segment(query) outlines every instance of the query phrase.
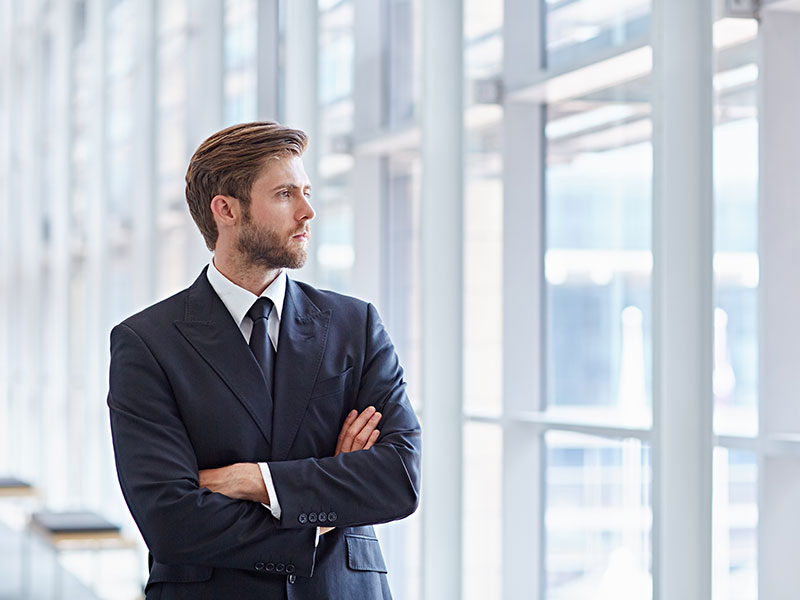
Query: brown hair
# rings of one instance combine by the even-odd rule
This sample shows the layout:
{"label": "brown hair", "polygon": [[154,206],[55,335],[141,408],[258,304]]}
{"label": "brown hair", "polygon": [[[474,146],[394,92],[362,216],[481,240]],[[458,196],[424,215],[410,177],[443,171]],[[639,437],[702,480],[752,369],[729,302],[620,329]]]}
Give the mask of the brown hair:
{"label": "brown hair", "polygon": [[307,144],[307,136],[303,131],[289,128],[274,122],[264,121],[234,125],[212,135],[201,144],[191,158],[185,179],[186,183],[185,193],[190,212],[204,238],[208,249],[214,250],[218,235],[217,227],[210,207],[211,199],[219,194],[235,197],[241,202],[246,215],[249,208],[252,185],[268,159],[285,154],[302,156]]}

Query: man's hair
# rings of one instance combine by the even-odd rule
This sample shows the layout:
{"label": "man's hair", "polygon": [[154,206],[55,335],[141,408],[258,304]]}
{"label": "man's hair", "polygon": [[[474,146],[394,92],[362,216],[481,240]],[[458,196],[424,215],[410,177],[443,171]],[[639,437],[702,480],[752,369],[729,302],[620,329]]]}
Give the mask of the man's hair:
{"label": "man's hair", "polygon": [[274,122],[264,121],[234,125],[212,135],[201,144],[191,158],[185,179],[186,183],[185,193],[190,212],[204,238],[208,249],[214,250],[218,236],[218,230],[210,206],[212,198],[218,194],[237,198],[242,205],[245,216],[249,211],[251,189],[266,163],[271,158],[286,155],[301,156],[306,149],[307,137],[303,131],[289,128]]}

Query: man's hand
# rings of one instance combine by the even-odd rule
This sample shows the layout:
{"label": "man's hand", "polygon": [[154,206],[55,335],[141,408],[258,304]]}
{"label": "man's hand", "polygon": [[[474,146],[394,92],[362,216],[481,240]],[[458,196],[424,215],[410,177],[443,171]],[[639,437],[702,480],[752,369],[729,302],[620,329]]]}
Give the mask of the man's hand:
{"label": "man's hand", "polygon": [[[343,453],[369,449],[377,440],[380,434],[376,427],[382,416],[374,407],[369,406],[359,415],[356,410],[352,410],[345,419],[337,441],[335,456]],[[319,534],[323,535],[333,530],[333,527],[319,527]]]}
{"label": "man's hand", "polygon": [[352,410],[345,419],[337,441],[335,456],[344,453],[360,450],[367,450],[376,442],[380,434],[376,427],[382,416],[373,406],[369,406],[359,415],[356,410]]}
{"label": "man's hand", "polygon": [[212,491],[223,494],[231,498],[258,502],[269,505],[270,500],[258,463],[238,463],[215,469],[199,470],[199,487],[205,487]]}

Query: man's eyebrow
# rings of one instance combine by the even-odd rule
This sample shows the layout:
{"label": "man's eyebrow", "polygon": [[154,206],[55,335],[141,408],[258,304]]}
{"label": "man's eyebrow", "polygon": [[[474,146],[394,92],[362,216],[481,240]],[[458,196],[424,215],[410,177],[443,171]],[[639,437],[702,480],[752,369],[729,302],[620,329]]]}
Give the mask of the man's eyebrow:
{"label": "man's eyebrow", "polygon": [[300,185],[292,183],[284,183],[286,184],[281,184],[275,187],[272,191],[275,192],[282,190],[312,189],[310,184]]}

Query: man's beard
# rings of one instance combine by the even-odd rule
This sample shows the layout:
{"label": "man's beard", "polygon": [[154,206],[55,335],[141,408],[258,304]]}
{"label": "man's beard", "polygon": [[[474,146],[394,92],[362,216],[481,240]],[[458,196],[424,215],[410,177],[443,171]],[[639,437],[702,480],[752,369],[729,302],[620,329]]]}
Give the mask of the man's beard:
{"label": "man's beard", "polygon": [[303,266],[307,258],[307,252],[304,246],[299,244],[290,246],[288,242],[277,232],[271,229],[261,229],[250,220],[249,215],[245,215],[237,242],[237,248],[247,262],[252,265],[273,269],[282,268],[297,269]]}

